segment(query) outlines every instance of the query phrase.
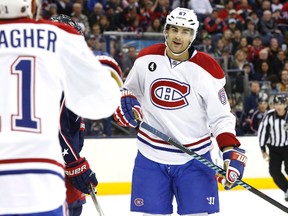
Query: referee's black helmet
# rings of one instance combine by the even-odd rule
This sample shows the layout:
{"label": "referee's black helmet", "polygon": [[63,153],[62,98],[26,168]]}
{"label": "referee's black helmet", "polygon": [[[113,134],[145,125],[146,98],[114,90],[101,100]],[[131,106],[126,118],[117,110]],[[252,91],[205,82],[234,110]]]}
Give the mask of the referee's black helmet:
{"label": "referee's black helmet", "polygon": [[275,95],[273,101],[274,104],[287,104],[287,96],[285,95]]}

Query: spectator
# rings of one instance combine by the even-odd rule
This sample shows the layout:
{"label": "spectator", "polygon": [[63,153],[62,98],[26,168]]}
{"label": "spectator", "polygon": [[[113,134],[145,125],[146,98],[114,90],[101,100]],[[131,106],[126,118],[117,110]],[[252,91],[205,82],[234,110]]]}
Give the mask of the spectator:
{"label": "spectator", "polygon": [[102,42],[100,38],[96,38],[95,43],[95,49],[93,51],[94,55],[99,56],[103,55],[106,56],[110,56],[110,54],[105,51],[105,43]]}
{"label": "spectator", "polygon": [[242,70],[243,69],[244,70],[246,77],[247,75],[248,81],[252,81],[252,78],[254,74],[255,73],[253,64],[247,61],[243,66]]}
{"label": "spectator", "polygon": [[225,48],[225,45],[222,39],[219,39],[216,44],[216,45],[213,50],[213,57],[216,58],[221,58]]}
{"label": "spectator", "polygon": [[277,20],[278,26],[282,33],[282,34],[286,36],[287,35],[288,27],[288,2],[285,2],[283,5],[282,10],[281,8],[280,14]]}
{"label": "spectator", "polygon": [[100,18],[104,13],[103,6],[102,4],[98,2],[99,3],[95,3],[95,4],[92,11],[91,12],[88,18],[90,28],[92,28],[92,27],[95,23],[99,23]]}
{"label": "spectator", "polygon": [[288,61],[286,60],[284,64],[284,65],[283,69],[288,70]]}
{"label": "spectator", "polygon": [[257,12],[258,16],[259,17],[263,17],[263,13],[267,10],[271,12],[271,1],[269,0],[264,0],[260,1],[260,7],[258,7],[254,10]]}
{"label": "spectator", "polygon": [[269,59],[272,61],[277,58],[277,54],[280,48],[278,40],[276,38],[272,37],[269,42],[268,48],[270,49],[268,49],[269,55]]}
{"label": "spectator", "polygon": [[231,55],[231,53],[233,45],[233,34],[231,30],[230,29],[226,29],[228,30],[225,30],[222,37],[221,38],[222,42],[223,41],[225,48],[227,48],[229,51]]}
{"label": "spectator", "polygon": [[206,34],[203,36],[202,43],[204,47],[203,51],[208,53],[211,54],[213,53],[213,49],[212,44],[211,35],[207,34]]}
{"label": "spectator", "polygon": [[101,33],[102,34],[106,31],[111,31],[116,30],[112,28],[109,21],[107,16],[106,15],[102,15],[99,20],[99,22]]}
{"label": "spectator", "polygon": [[96,38],[94,34],[88,34],[86,37],[86,42],[89,47],[92,51],[95,51],[96,47]]}
{"label": "spectator", "polygon": [[143,29],[139,26],[140,22],[140,19],[138,14],[137,13],[137,8],[135,6],[129,5],[131,6],[127,7],[127,12],[125,14],[125,24],[123,30],[123,31],[130,32],[143,32]]}
{"label": "spectator", "polygon": [[138,9],[140,7],[139,2],[138,0],[122,0],[122,5],[125,12],[128,8],[129,10],[129,7]]}
{"label": "spectator", "polygon": [[248,41],[246,37],[241,37],[239,43],[236,43],[238,42],[233,40],[233,45],[232,52],[233,56],[235,54],[237,50],[241,50],[245,52],[247,56],[248,50]]}
{"label": "spectator", "polygon": [[248,18],[249,16],[252,11],[252,7],[249,5],[248,0],[241,0],[240,5],[239,3],[236,7],[237,14],[241,16],[244,19],[242,20],[247,20],[247,16]]}
{"label": "spectator", "polygon": [[222,19],[223,20],[225,20],[229,15],[229,11],[233,9],[234,7],[234,1],[230,0],[226,0],[228,1],[224,1],[224,8],[219,11],[218,17]]}
{"label": "spectator", "polygon": [[90,12],[90,13],[94,11],[95,7],[96,4],[98,3],[102,5],[102,6],[107,4],[108,2],[105,0],[86,0],[87,2],[87,7]]}
{"label": "spectator", "polygon": [[235,9],[231,9],[229,12],[229,13],[228,17],[224,20],[226,24],[229,24],[230,19],[231,20],[235,20],[236,22],[235,24],[237,29],[243,30],[245,22],[245,20],[239,15],[237,13]]}
{"label": "spectator", "polygon": [[260,36],[260,34],[256,27],[254,22],[252,20],[248,20],[247,23],[247,28],[242,32],[242,36],[247,38],[249,44],[252,44],[253,40],[254,37],[256,36]]}
{"label": "spectator", "polygon": [[123,74],[123,78],[124,80],[127,76],[134,63],[135,59],[136,61],[137,55],[138,54],[135,47],[134,46],[130,46],[129,48],[128,46],[128,50],[126,54],[125,56],[124,54],[123,65],[123,69],[124,67]]}
{"label": "spectator", "polygon": [[[237,29],[236,28],[232,36],[232,43],[231,54],[234,55],[237,50],[236,47],[239,47],[241,41],[242,35],[242,34],[241,30]],[[248,50],[245,51],[247,55],[247,52]],[[248,48],[248,43],[247,45],[247,50]]]}
{"label": "spectator", "polygon": [[270,63],[269,54],[269,47],[268,49],[267,47],[259,51],[259,55],[257,60],[256,61],[254,65],[255,70],[258,70],[260,67],[261,62],[265,61]]}
{"label": "spectator", "polygon": [[280,82],[277,86],[278,91],[283,93],[287,93],[288,91],[288,70],[285,69],[281,71],[280,76]]}
{"label": "spectator", "polygon": [[115,60],[119,65],[121,69],[123,68],[122,55],[122,49],[121,51],[122,46],[123,45],[119,44],[119,38],[118,40],[116,36],[112,36],[111,34],[110,39],[110,45],[107,49],[107,50],[111,56],[111,57],[115,59]]}
{"label": "spectator", "polygon": [[92,34],[97,38],[102,38],[102,36],[103,36],[101,32],[101,28],[99,24],[100,23],[96,23],[92,26],[92,30],[91,34]]}
{"label": "spectator", "polygon": [[243,50],[237,50],[235,54],[235,58],[234,59],[229,65],[229,69],[235,69],[242,70],[245,63],[246,65],[247,61],[247,53]]}
{"label": "spectator", "polygon": [[140,18],[140,24],[139,24],[143,30],[144,31],[148,30],[147,29],[151,24],[153,20],[157,17],[155,11],[157,4],[156,2],[155,5],[152,1],[148,0],[149,1],[146,1],[140,9],[140,14],[139,12]]}
{"label": "spectator", "polygon": [[266,114],[269,109],[268,102],[268,96],[267,94],[263,94],[266,96],[263,96],[259,97],[258,102],[258,106],[256,110],[251,110],[247,117],[246,118],[244,123],[243,124],[242,129],[245,134],[250,134],[257,135],[259,126],[262,120]]}
{"label": "spectator", "polygon": [[266,81],[268,76],[271,75],[271,70],[269,62],[264,60],[264,61],[259,62],[259,64],[257,68],[255,69],[255,73],[252,77],[253,80],[262,81]]}
{"label": "spectator", "polygon": [[235,54],[235,58],[231,61],[230,61],[228,65],[228,70],[229,68],[231,72],[230,79],[232,87],[232,92],[242,94],[244,91],[244,81],[245,77],[243,71],[243,67],[247,62],[247,56],[246,52],[242,50],[238,50]]}
{"label": "spectator", "polygon": [[250,84],[250,94],[244,98],[244,108],[243,106],[244,115],[248,115],[251,110],[256,110],[258,106],[258,102],[260,89],[260,83],[257,81],[252,81]]}
{"label": "spectator", "polygon": [[281,10],[283,6],[283,4],[278,0],[272,0],[271,6],[271,10],[273,13],[278,10],[281,11]]}
{"label": "spectator", "polygon": [[284,39],[282,33],[278,28],[278,25],[274,18],[273,20],[272,14],[270,10],[266,10],[263,12],[263,16],[260,22],[260,32],[262,35],[262,41],[264,45],[268,45],[271,38],[274,37],[278,40],[281,45]]}
{"label": "spectator", "polygon": [[285,52],[281,49],[279,49],[277,53],[277,54],[276,58],[271,61],[271,65],[272,71],[271,69],[272,74],[276,74],[275,75],[278,79],[279,81],[280,77],[280,73],[281,71],[284,67],[286,60]]}
{"label": "spectator", "polygon": [[70,1],[71,0],[58,0],[57,2],[56,0],[57,9],[57,13],[60,14],[64,14],[70,16],[70,14],[71,14],[73,10],[72,9],[72,5]]}
{"label": "spectator", "polygon": [[266,80],[268,81],[266,82],[270,82],[270,93],[273,94],[278,93],[279,91],[277,87],[277,86],[279,83],[279,76],[277,76],[273,74],[271,75],[269,75]]}
{"label": "spectator", "polygon": [[48,14],[47,13],[48,16],[44,19],[49,19],[53,16],[57,16],[58,15],[57,10],[57,4],[53,3],[51,5],[50,3]]}
{"label": "spectator", "polygon": [[[248,46],[248,53],[247,60],[252,63],[254,64],[254,68],[255,68],[256,62],[257,62],[259,58],[259,54],[261,50],[265,48],[262,44],[261,38],[260,35],[256,35],[253,39],[252,44],[251,46]],[[268,51],[267,53],[267,59],[268,57]]]}
{"label": "spectator", "polygon": [[226,24],[225,23],[222,19],[218,17],[218,11],[214,9],[209,17],[205,18],[204,25],[205,30],[210,34],[212,35],[212,39],[213,41],[217,41],[223,34],[223,33],[227,28]]}
{"label": "spectator", "polygon": [[237,26],[237,20],[233,18],[230,18],[228,21],[227,25],[229,30],[234,33],[235,30],[238,29]]}
{"label": "spectator", "polygon": [[82,8],[83,8],[81,4],[79,3],[74,3],[73,6],[73,12],[71,14],[72,19],[78,23],[80,24],[81,23],[84,25],[85,29],[84,35],[88,34],[89,32],[90,34],[90,28],[88,20],[88,17],[84,14],[82,12]]}
{"label": "spectator", "polygon": [[202,1],[196,0],[190,0],[188,4],[188,8],[193,9],[196,14],[197,14],[198,20],[200,23],[204,22],[205,18],[209,16],[212,12],[213,9],[209,0],[200,0]]}
{"label": "spectator", "polygon": [[162,24],[164,25],[165,21],[166,18],[168,14],[171,10],[170,4],[169,0],[155,0],[155,5],[157,2],[157,8],[156,6],[155,13],[156,13],[158,18],[160,18]]}
{"label": "spectator", "polygon": [[159,18],[155,18],[151,23],[146,31],[149,32],[151,32],[162,33],[164,29],[162,23],[161,25],[161,20]]}
{"label": "spectator", "polygon": [[[106,2],[108,3],[104,6],[105,12],[105,13],[110,23],[111,29],[115,30],[116,31],[121,31],[122,27],[121,26],[121,17],[122,19],[121,13],[116,12],[115,8],[116,8],[115,4],[114,4],[111,2]],[[90,24],[91,26],[91,23]]]}
{"label": "spectator", "polygon": [[258,30],[259,30],[259,27],[260,19],[258,15],[255,11],[252,11],[250,15],[247,19],[248,20],[252,21],[255,25],[255,29]]}

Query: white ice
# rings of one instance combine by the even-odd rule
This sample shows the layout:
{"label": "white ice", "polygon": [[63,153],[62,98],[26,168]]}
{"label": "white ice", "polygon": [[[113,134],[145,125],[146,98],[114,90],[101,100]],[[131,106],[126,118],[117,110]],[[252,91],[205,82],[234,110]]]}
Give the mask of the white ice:
{"label": "white ice", "polygon": [[[229,191],[219,191],[220,201],[220,213],[215,214],[211,214],[211,216],[287,216],[288,214],[268,202],[260,197],[251,192],[247,190],[234,190]],[[136,213],[132,213],[129,211],[130,197],[129,195],[100,195],[96,197],[105,215],[106,216],[142,216],[142,214]],[[284,193],[281,191],[276,189],[270,190],[260,190],[265,194],[283,205],[288,207],[288,203],[284,199]],[[96,209],[93,204],[91,197],[87,196],[87,202],[84,206],[83,212],[81,216],[98,216]],[[177,216],[175,209],[173,216]]]}

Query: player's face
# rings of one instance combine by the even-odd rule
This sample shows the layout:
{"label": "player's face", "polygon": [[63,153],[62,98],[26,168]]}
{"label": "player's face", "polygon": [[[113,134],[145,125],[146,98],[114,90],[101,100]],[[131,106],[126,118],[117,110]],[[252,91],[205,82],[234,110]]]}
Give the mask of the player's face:
{"label": "player's face", "polygon": [[189,46],[192,39],[192,29],[182,27],[174,26],[170,26],[166,32],[167,34],[167,38],[166,40],[167,44],[171,50],[173,52],[177,54],[183,52]]}

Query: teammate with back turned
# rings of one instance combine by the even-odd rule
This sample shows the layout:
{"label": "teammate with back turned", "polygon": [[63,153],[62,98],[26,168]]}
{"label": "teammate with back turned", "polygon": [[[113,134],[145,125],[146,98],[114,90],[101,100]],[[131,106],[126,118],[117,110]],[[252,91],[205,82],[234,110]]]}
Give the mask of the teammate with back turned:
{"label": "teammate with back turned", "polygon": [[75,29],[70,26],[45,20],[36,20],[32,19],[36,14],[38,2],[34,0],[0,0],[0,105],[0,189],[2,196],[0,196],[0,215],[60,216],[67,215],[66,207],[64,207],[65,199],[64,164],[58,137],[59,127],[59,104],[63,91],[65,95],[65,105],[77,115],[91,119],[98,119],[110,116],[119,104],[120,95],[118,86],[107,69],[100,64],[87,45],[83,37]]}
{"label": "teammate with back turned", "polygon": [[[124,84],[120,105],[114,113],[114,117],[119,125],[136,128],[139,124],[135,117],[145,122],[170,137],[174,138],[184,145],[207,159],[211,160],[210,152],[213,147],[211,139],[211,133],[215,136],[219,147],[223,151],[224,167],[227,173],[225,188],[229,189],[235,186],[236,180],[242,178],[246,160],[245,151],[239,148],[240,144],[235,135],[235,117],[230,113],[230,108],[224,88],[225,82],[224,72],[213,58],[203,52],[199,52],[191,45],[196,37],[199,23],[193,10],[182,8],[176,8],[167,16],[164,30],[165,44],[156,44],[141,50]],[[138,153],[136,157],[133,173],[131,203],[131,211],[143,212],[144,216],[153,215],[169,216],[173,211],[172,201],[174,196],[178,205],[177,211],[179,215],[192,216],[203,216],[219,211],[218,185],[215,179],[215,172],[187,154],[155,136],[140,126],[137,136]]]}

